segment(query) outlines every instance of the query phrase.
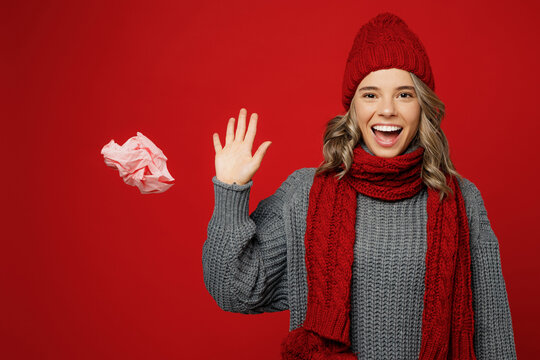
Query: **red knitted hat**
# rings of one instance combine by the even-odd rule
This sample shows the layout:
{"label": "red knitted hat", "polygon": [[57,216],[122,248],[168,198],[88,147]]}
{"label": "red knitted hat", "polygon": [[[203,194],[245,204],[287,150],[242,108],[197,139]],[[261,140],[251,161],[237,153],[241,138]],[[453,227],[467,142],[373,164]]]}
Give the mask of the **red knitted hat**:
{"label": "red knitted hat", "polygon": [[428,56],[423,45],[417,36],[412,32],[401,18],[389,12],[384,12],[373,18],[361,27],[355,38],[347,60],[343,81],[343,91],[342,102],[346,110],[349,110],[350,104],[358,86],[362,79],[371,72],[381,69],[396,68],[412,72],[433,90],[435,89],[434,80]]}

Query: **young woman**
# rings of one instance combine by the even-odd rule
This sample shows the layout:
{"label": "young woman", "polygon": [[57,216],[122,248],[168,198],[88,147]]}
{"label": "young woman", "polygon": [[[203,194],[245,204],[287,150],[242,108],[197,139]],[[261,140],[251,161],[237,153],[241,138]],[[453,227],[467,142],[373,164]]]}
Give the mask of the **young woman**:
{"label": "young woman", "polygon": [[257,115],[252,113],[246,132],[246,109],[241,109],[235,135],[233,117],[228,121],[225,147],[214,133],[216,175],[214,179],[215,205],[202,255],[204,279],[208,291],[223,310],[248,314],[290,310],[290,327],[281,347],[282,359],[516,359],[512,321],[501,265],[497,238],[491,228],[481,194],[474,184],[457,173],[450,159],[448,144],[440,125],[444,115],[444,105],[434,92],[434,79],[425,49],[417,37],[398,16],[383,12],[360,28],[348,57],[343,82],[343,104],[347,112],[330,120],[324,135],[323,162],[318,168],[304,168],[294,171],[271,196],[261,201],[250,216],[248,204],[253,175],[257,170],[271,142],[264,142],[252,157],[251,151],[256,131]]}

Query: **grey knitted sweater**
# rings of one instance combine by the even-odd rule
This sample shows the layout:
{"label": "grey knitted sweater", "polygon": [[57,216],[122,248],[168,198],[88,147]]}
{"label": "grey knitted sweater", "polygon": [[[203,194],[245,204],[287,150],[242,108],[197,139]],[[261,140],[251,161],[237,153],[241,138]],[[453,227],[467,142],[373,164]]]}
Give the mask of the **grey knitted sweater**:
{"label": "grey knitted sweater", "polygon": [[[262,200],[249,215],[249,197],[253,179],[243,185],[225,183],[213,177],[215,205],[207,230],[207,237],[202,250],[203,277],[207,289],[221,310],[249,314],[290,310],[290,330],[300,327],[305,317],[307,306],[307,274],[305,266],[304,237],[310,189],[316,168],[302,168],[291,173],[273,195]],[[351,347],[353,352],[359,352],[358,359],[417,359],[420,351],[424,288],[427,210],[427,192],[425,188],[412,198],[391,202],[379,200],[357,193],[356,235],[351,288]],[[482,197],[478,189],[470,180],[459,181],[466,205],[470,231],[472,286],[475,332],[473,337],[477,360],[516,359],[512,320],[501,265],[498,240],[490,225]],[[417,148],[410,145],[406,152],[410,152]],[[364,150],[371,152],[363,143]]]}

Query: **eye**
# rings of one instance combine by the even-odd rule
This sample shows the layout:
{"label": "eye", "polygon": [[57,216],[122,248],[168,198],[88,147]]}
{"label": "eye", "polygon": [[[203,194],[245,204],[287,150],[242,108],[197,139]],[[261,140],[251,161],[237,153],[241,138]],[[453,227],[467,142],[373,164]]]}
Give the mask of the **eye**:
{"label": "eye", "polygon": [[413,95],[411,93],[403,92],[404,93],[400,93],[401,98],[402,96],[401,95],[407,95],[405,96],[404,97],[413,97]]}
{"label": "eye", "polygon": [[365,97],[372,99],[372,98],[374,98],[369,96],[373,96],[375,95],[371,93],[367,93],[362,96]]}

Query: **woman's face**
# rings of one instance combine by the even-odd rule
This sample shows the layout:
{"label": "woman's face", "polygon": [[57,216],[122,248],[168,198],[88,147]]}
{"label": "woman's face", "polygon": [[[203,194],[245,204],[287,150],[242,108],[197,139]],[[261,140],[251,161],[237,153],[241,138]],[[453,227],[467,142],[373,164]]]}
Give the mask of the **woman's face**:
{"label": "woman's face", "polygon": [[403,153],[407,148],[417,132],[419,124],[421,110],[409,71],[392,68],[372,72],[365,77],[358,86],[353,100],[355,107],[355,115],[365,143],[372,153],[376,156],[390,158]]}

